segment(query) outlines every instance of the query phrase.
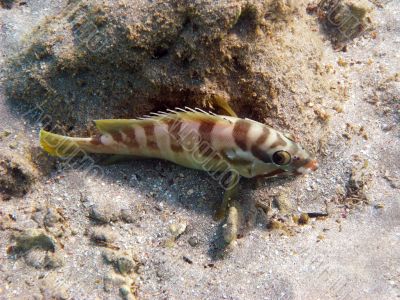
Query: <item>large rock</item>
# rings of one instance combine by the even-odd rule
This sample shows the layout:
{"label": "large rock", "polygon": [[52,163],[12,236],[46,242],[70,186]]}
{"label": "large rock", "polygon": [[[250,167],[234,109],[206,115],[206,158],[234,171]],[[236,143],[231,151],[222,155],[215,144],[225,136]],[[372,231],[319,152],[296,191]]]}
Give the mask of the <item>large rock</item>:
{"label": "large rock", "polygon": [[271,0],[267,1],[190,1],[168,0],[152,2],[148,1],[73,1],[57,15],[47,19],[33,31],[27,48],[9,62],[7,93],[10,101],[24,102],[35,106],[45,125],[59,123],[66,129],[84,129],[90,120],[102,118],[135,117],[153,110],[187,106],[207,108],[213,106],[215,97],[226,97],[239,115],[249,117],[294,132],[314,142],[326,120],[339,90],[332,69],[324,65],[321,35],[311,30],[307,22],[312,22],[313,17],[306,14],[306,1]]}

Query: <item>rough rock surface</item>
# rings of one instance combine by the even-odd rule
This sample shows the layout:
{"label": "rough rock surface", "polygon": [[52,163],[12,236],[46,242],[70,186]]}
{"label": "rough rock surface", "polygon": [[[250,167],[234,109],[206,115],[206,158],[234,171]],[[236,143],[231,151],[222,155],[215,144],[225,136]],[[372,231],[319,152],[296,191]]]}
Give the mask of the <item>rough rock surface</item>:
{"label": "rough rock surface", "polygon": [[9,64],[6,92],[10,101],[31,104],[49,117],[40,119],[44,126],[52,126],[65,131],[85,128],[94,118],[137,117],[149,112],[184,106],[207,108],[215,107],[215,97],[223,97],[229,100],[234,109],[241,115],[282,127],[312,141],[316,139],[316,131],[320,137],[324,122],[337,103],[347,99],[339,93],[346,88],[345,84],[336,84],[339,80],[327,63],[321,35],[306,24],[312,20],[306,14],[304,1],[228,1],[215,4],[211,1],[172,1],[143,2],[109,1],[73,1],[57,15],[47,18],[40,23],[27,38],[25,49],[19,52]]}

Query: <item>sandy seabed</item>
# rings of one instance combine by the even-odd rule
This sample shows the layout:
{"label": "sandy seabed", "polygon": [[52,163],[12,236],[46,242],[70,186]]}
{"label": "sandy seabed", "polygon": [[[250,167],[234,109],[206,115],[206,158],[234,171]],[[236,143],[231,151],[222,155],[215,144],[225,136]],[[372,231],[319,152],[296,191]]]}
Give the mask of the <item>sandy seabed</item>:
{"label": "sandy seabed", "polygon": [[[337,32],[329,31],[309,1],[205,1],[201,2],[179,1],[14,1],[2,0],[0,8],[0,202],[0,299],[223,299],[398,299],[400,295],[400,127],[400,3],[396,1],[353,1],[356,5],[366,5],[371,22],[367,31],[347,41],[338,41]],[[317,156],[321,166],[315,173],[293,179],[273,179],[260,182],[243,180],[239,197],[243,207],[242,226],[237,244],[228,251],[221,250],[221,224],[211,217],[224,192],[208,174],[156,160],[134,160],[108,165],[99,157],[87,157],[85,162],[55,160],[43,154],[38,147],[38,131],[44,126],[73,135],[93,133],[90,120],[102,118],[133,118],[152,111],[187,106],[219,110],[213,103],[217,96],[227,98],[240,117],[248,117],[293,134]],[[312,213],[328,213],[327,217],[313,217]]]}

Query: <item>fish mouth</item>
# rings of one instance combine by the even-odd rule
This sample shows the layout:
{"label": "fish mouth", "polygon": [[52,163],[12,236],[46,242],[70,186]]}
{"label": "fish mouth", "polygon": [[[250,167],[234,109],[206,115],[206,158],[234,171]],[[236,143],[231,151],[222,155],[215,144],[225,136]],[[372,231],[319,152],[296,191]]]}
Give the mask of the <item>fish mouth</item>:
{"label": "fish mouth", "polygon": [[301,175],[310,173],[317,170],[319,166],[317,160],[313,159],[308,161],[303,165],[297,169],[296,168],[295,174],[297,175]]}
{"label": "fish mouth", "polygon": [[314,159],[310,161],[303,166],[303,167],[311,170],[312,171],[316,171],[318,169],[319,165],[317,161],[317,160]]}

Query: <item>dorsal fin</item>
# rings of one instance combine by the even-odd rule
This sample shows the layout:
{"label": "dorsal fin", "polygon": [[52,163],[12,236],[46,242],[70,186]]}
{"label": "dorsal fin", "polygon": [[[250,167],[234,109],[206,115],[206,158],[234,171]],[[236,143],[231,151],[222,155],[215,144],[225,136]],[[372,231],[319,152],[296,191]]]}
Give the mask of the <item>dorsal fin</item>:
{"label": "dorsal fin", "polygon": [[95,120],[94,122],[96,126],[101,133],[108,133],[122,130],[125,128],[131,128],[135,126],[143,126],[148,122],[152,123],[155,122],[159,122],[165,119],[189,119],[208,119],[216,121],[219,120],[223,120],[232,124],[231,117],[206,112],[198,108],[193,109],[188,107],[183,108],[168,109],[166,112],[159,111],[157,112],[152,112],[139,118],[135,119],[117,119]]}
{"label": "dorsal fin", "polygon": [[110,133],[123,130],[125,128],[131,128],[135,126],[136,125],[142,125],[145,121],[146,123],[146,119],[105,119],[107,120],[95,120],[94,122],[97,129],[102,133]]}

